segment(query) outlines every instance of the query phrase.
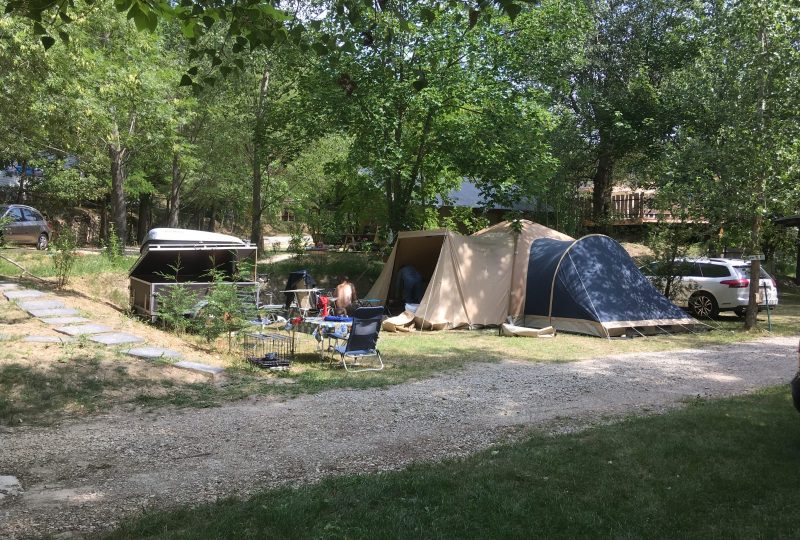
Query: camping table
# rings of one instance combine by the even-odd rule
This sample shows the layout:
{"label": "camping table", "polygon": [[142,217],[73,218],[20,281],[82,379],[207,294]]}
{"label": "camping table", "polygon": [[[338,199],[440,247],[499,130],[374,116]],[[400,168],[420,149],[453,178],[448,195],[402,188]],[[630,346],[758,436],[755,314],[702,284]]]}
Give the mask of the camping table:
{"label": "camping table", "polygon": [[336,332],[337,336],[346,339],[352,326],[352,322],[344,322],[326,321],[321,317],[308,317],[298,324],[293,325],[293,331],[308,334],[314,337],[317,342],[317,351],[321,359],[324,359],[324,355],[325,349],[323,341],[326,334]]}

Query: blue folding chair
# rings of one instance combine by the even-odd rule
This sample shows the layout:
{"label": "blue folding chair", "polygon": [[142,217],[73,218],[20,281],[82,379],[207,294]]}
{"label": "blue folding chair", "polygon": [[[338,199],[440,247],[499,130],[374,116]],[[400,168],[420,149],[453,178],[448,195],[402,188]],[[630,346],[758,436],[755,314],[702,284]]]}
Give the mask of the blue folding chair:
{"label": "blue folding chair", "polygon": [[[380,332],[384,309],[381,305],[377,307],[364,307],[356,309],[353,313],[353,323],[345,344],[335,345],[331,348],[332,353],[340,355],[341,362],[344,368],[349,372],[375,371],[382,370],[384,366],[381,355],[377,347],[378,336]],[[378,358],[378,365],[374,367],[364,367],[357,369],[351,368],[358,366],[361,359],[374,356]],[[349,367],[347,362],[348,358],[353,359]],[[329,337],[337,338],[338,336],[333,335]]]}

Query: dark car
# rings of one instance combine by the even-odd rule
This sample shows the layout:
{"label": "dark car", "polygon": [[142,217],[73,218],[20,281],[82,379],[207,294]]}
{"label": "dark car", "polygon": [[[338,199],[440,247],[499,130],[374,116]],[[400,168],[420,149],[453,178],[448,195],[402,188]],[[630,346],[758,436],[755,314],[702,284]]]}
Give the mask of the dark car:
{"label": "dark car", "polygon": [[8,221],[1,232],[5,242],[17,244],[31,244],[36,245],[37,249],[43,250],[47,248],[52,234],[51,228],[40,212],[34,208],[24,205],[14,204],[10,205],[0,205],[0,218],[7,218],[2,221]]}

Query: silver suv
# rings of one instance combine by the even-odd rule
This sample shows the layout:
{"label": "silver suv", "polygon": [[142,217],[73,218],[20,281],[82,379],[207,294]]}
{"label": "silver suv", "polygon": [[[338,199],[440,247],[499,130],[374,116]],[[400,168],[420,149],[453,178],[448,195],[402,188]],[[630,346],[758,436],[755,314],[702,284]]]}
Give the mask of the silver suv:
{"label": "silver suv", "polygon": [[[675,259],[679,274],[673,284],[674,296],[672,300],[678,305],[687,309],[698,318],[714,318],[722,311],[734,311],[737,316],[744,317],[749,300],[750,262],[739,259],[707,258],[687,259]],[[760,272],[759,291],[757,298],[759,309],[778,305],[778,295],[775,281],[762,267]],[[654,273],[655,263],[642,269],[655,285],[663,289],[663,278]]]}
{"label": "silver suv", "polygon": [[31,244],[36,245],[37,249],[43,250],[47,248],[52,234],[51,227],[39,211],[27,205],[12,204],[14,205],[0,205],[0,217],[7,221],[1,232],[4,242],[19,244]]}

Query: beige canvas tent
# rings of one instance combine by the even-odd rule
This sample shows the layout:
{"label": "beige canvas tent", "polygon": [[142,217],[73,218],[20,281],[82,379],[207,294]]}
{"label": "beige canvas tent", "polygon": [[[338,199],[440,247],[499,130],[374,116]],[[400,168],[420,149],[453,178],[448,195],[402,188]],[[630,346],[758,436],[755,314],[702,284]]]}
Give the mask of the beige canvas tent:
{"label": "beige canvas tent", "polygon": [[507,311],[507,315],[512,317],[515,322],[519,323],[523,321],[526,295],[526,286],[528,271],[530,249],[534,241],[540,238],[549,238],[557,240],[575,240],[571,237],[555,230],[527,220],[521,220],[521,229],[518,235],[512,234],[512,222],[507,220],[477,232],[472,236],[483,238],[495,238],[516,237],[514,249],[513,265],[510,278],[510,302]]}
{"label": "beige canvas tent", "polygon": [[522,232],[518,235],[513,234],[509,222],[504,222],[483,230],[472,236],[464,236],[445,229],[401,232],[380,276],[368,294],[368,298],[379,299],[384,305],[396,296],[395,274],[405,265],[413,265],[428,283],[414,317],[416,327],[439,329],[469,326],[500,325],[511,315],[517,318],[523,315],[525,299],[525,281],[531,243],[537,238],[572,239],[565,235],[529,221],[522,221]]}

